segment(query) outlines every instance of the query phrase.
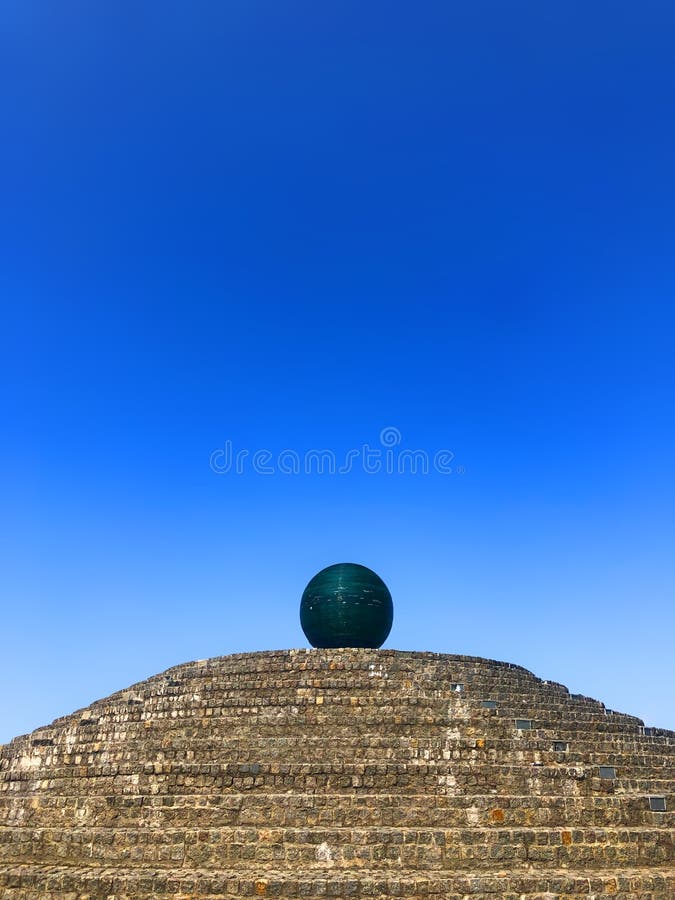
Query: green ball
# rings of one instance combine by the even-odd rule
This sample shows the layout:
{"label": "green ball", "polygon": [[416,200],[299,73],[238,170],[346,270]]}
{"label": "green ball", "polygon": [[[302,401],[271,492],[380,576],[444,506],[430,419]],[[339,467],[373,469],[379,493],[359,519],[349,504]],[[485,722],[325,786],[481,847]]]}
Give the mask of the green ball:
{"label": "green ball", "polygon": [[379,648],[389,635],[393,620],[393,607],[391,595],[386,585],[376,573],[361,564],[343,563],[327,567],[313,577],[303,592],[300,609],[301,626],[310,644],[319,648],[342,648],[346,647]]}

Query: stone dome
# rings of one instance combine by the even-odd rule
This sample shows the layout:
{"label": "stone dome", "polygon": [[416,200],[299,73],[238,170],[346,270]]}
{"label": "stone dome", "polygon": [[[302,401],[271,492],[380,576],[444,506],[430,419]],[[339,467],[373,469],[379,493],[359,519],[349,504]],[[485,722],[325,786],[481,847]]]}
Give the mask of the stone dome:
{"label": "stone dome", "polygon": [[671,900],[675,895],[673,832],[675,733],[656,729],[513,665],[473,657],[368,649],[312,649],[241,654],[179,665],[0,747],[0,900],[174,900],[254,897],[437,900],[535,900],[578,897]]}

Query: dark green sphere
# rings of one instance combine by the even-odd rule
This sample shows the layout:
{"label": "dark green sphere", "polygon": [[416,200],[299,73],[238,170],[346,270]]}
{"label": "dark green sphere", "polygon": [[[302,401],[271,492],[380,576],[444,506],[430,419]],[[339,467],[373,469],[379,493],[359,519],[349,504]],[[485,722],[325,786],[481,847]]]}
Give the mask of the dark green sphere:
{"label": "dark green sphere", "polygon": [[342,648],[346,647],[379,648],[389,635],[393,620],[393,607],[391,595],[386,585],[376,573],[361,564],[343,563],[327,567],[312,578],[303,592],[300,610],[301,626],[308,640],[316,648]]}

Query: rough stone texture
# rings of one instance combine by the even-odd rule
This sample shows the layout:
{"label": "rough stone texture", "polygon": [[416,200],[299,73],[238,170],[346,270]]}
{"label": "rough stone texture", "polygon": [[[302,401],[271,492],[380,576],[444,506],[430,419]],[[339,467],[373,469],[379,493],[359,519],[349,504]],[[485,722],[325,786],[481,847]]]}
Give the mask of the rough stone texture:
{"label": "rough stone texture", "polygon": [[[569,692],[561,685],[540,680],[520,667],[476,658],[422,653],[354,649],[268,652],[238,655],[180,665],[14,741],[0,750],[0,896],[1,900],[262,897],[456,898],[675,897],[673,835],[675,732],[644,728],[639,719],[607,710],[601,703]],[[666,797],[666,812],[651,812],[649,797]]]}

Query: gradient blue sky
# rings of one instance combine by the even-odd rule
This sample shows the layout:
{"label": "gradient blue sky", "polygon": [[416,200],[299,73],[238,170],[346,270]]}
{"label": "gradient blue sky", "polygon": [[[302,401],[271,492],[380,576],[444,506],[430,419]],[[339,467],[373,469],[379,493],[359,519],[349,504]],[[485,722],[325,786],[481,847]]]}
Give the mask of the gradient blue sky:
{"label": "gradient blue sky", "polygon": [[[0,11],[0,266],[2,367],[0,742],[181,661],[241,651],[306,645],[297,619],[301,591],[315,571],[335,561],[357,561],[373,567],[388,583],[395,601],[395,625],[386,646],[479,655],[515,662],[658,726],[675,728],[673,389],[675,186],[675,15],[671,2],[349,2],[16,2]],[[402,448],[451,449],[463,475],[216,475],[209,455],[230,440],[237,449],[349,450],[377,440],[385,425],[400,429]]]}

